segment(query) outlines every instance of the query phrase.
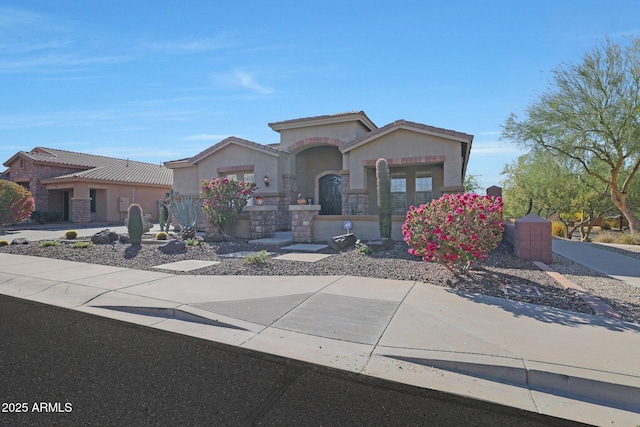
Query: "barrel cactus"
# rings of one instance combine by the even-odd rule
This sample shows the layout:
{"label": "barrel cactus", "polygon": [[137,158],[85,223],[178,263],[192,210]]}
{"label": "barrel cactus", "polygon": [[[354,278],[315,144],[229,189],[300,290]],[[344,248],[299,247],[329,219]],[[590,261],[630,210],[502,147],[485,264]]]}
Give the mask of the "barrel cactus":
{"label": "barrel cactus", "polygon": [[144,224],[143,213],[142,208],[137,204],[133,204],[129,206],[128,213],[128,218],[127,225],[130,241],[132,245],[136,246],[141,245],[143,233]]}
{"label": "barrel cactus", "polygon": [[377,191],[378,197],[380,234],[382,238],[391,238],[391,186],[390,173],[387,161],[382,158],[377,160],[376,165]]}

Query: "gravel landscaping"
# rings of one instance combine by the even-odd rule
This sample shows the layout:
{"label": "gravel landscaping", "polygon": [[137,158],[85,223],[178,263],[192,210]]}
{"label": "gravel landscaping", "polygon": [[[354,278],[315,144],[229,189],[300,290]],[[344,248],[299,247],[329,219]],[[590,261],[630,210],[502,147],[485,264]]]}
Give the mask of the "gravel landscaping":
{"label": "gravel landscaping", "polygon": [[[336,253],[328,248],[322,252],[332,255],[315,263],[272,259],[279,254],[285,253],[281,247],[273,246],[250,245],[245,242],[215,242],[186,247],[184,251],[173,254],[166,254],[159,250],[158,242],[150,241],[137,248],[121,243],[98,245],[88,248],[72,248],[71,242],[62,242],[59,246],[41,247],[39,242],[32,242],[27,245],[15,245],[0,247],[0,253],[21,254],[139,269],[161,271],[154,267],[164,264],[188,259],[215,261],[221,262],[212,266],[183,273],[170,271],[175,274],[226,275],[349,275],[390,279],[418,281],[462,291],[472,292],[584,313],[593,314],[592,309],[573,292],[565,289],[553,279],[530,262],[519,260],[509,245],[503,243],[465,277],[456,277],[445,268],[437,264],[424,262],[408,254],[405,242],[396,242],[391,249],[367,255],[360,254],[354,249]],[[563,257],[554,255],[554,262],[551,267],[609,304],[620,313],[624,320],[640,323],[640,289],[608,277]],[[228,258],[218,256],[243,251],[258,251],[262,249],[275,253],[264,264],[249,264],[242,258]]]}

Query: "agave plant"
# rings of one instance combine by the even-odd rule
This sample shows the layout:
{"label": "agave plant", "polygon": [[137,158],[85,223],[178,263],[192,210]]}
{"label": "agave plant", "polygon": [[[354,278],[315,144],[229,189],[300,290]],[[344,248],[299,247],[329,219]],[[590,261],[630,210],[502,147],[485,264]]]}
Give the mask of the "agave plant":
{"label": "agave plant", "polygon": [[202,206],[202,200],[196,196],[182,196],[180,201],[175,201],[173,190],[170,190],[170,203],[169,205],[174,216],[181,228],[181,237],[184,239],[190,239],[195,237],[195,228],[201,212]]}

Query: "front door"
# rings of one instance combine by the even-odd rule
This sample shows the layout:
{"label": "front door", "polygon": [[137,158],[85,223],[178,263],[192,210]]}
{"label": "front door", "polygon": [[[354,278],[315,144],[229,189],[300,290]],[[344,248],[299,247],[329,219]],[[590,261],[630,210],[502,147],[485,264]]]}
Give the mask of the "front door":
{"label": "front door", "polygon": [[319,181],[319,202],[321,206],[320,215],[342,215],[342,179],[339,175],[332,174],[321,177]]}

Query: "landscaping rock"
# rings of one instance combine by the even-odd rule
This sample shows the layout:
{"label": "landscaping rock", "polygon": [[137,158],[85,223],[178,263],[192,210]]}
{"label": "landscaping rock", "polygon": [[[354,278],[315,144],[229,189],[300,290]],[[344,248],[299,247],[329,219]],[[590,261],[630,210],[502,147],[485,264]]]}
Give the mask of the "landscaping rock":
{"label": "landscaping rock", "polygon": [[387,238],[374,238],[376,239],[371,239],[366,242],[367,246],[371,248],[375,252],[382,251],[390,249],[394,246],[394,240]]}
{"label": "landscaping rock", "polygon": [[171,240],[166,244],[158,247],[159,250],[165,254],[172,254],[181,253],[186,250],[186,243],[181,240]]}
{"label": "landscaping rock", "polygon": [[11,243],[11,245],[26,245],[30,244],[30,241],[28,239],[24,238],[15,238]]}
{"label": "landscaping rock", "polygon": [[95,234],[91,238],[91,242],[95,244],[110,244],[118,240],[119,235],[114,232],[112,233],[109,229],[105,229]]}
{"label": "landscaping rock", "polygon": [[358,240],[354,234],[351,233],[332,237],[329,241],[328,245],[331,249],[339,251],[351,247],[355,247],[356,241]]}
{"label": "landscaping rock", "polygon": [[127,236],[123,235],[119,237],[119,243],[124,244],[129,244],[130,242],[130,238]]}

